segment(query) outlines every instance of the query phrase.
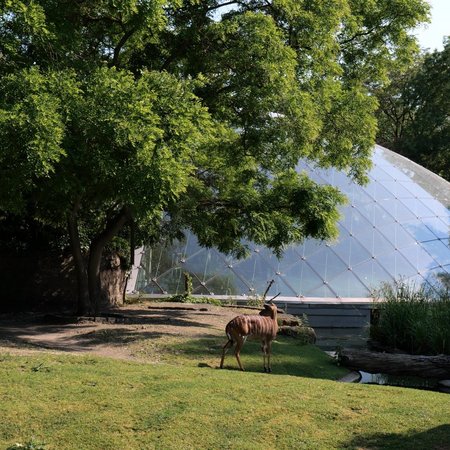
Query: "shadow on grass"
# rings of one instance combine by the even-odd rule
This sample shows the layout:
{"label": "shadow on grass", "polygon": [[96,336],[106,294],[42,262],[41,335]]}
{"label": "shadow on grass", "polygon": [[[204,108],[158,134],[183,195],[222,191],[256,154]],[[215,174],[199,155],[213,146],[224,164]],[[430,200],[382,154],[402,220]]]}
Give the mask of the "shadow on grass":
{"label": "shadow on grass", "polygon": [[364,436],[358,436],[351,440],[345,448],[375,449],[410,450],[420,450],[424,449],[431,450],[450,450],[450,425],[442,425],[422,432],[412,432],[403,434],[387,433],[388,434],[380,433]]}
{"label": "shadow on grass", "polygon": [[[304,345],[295,339],[286,337],[279,337],[273,344],[271,362],[273,374],[337,380],[349,371],[337,366],[334,360],[314,345]],[[182,353],[184,357],[192,360],[199,367],[218,368],[222,352],[222,348],[227,339],[216,338],[192,340],[177,345],[177,350]],[[255,341],[247,341],[241,353],[241,360],[246,372],[263,372],[263,357],[260,347],[260,343]],[[238,370],[238,365],[232,348],[225,357],[224,370]]]}

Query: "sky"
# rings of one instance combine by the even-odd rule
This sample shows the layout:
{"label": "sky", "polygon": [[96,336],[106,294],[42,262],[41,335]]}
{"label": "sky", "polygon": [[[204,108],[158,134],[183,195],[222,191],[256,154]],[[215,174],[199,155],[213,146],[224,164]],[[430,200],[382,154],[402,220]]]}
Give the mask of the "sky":
{"label": "sky", "polygon": [[428,49],[432,51],[436,49],[441,51],[443,48],[443,38],[450,35],[450,0],[428,0],[431,6],[431,23],[419,27],[414,33],[417,37],[419,41],[419,45],[424,49]]}

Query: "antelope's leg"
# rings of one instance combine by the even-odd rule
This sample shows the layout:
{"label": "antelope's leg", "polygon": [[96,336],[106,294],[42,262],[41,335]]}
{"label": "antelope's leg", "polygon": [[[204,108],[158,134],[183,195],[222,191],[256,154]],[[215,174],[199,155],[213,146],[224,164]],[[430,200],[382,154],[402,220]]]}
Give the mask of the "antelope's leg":
{"label": "antelope's leg", "polygon": [[225,355],[229,348],[233,345],[233,342],[230,338],[225,345],[223,347],[222,355],[220,365],[221,370],[223,367],[223,366]]}
{"label": "antelope's leg", "polygon": [[236,343],[235,354],[239,367],[241,371],[244,371],[240,358],[240,352],[242,348],[245,341],[245,340],[241,338],[239,339],[238,339]]}
{"label": "antelope's leg", "polygon": [[272,341],[270,340],[268,340],[266,348],[267,354],[268,363],[268,367],[267,372],[271,373],[272,372],[271,367],[271,363],[270,358],[271,360],[271,349]]}
{"label": "antelope's leg", "polygon": [[267,348],[266,343],[263,339],[261,346],[261,348],[263,355],[263,369],[265,373],[267,371],[266,366],[266,352]]}

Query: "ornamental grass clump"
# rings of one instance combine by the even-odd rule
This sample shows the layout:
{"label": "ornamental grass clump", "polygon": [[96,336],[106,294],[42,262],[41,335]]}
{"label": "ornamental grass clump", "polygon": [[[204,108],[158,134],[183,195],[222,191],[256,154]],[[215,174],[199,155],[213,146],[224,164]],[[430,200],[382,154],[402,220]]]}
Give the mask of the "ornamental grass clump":
{"label": "ornamental grass clump", "polygon": [[450,301],[448,289],[443,287],[436,290],[427,289],[422,286],[418,288],[403,281],[397,281],[393,284],[383,284],[375,294],[375,317],[371,326],[370,333],[371,338],[383,345],[405,351],[412,354],[434,355],[439,354],[450,354]]}

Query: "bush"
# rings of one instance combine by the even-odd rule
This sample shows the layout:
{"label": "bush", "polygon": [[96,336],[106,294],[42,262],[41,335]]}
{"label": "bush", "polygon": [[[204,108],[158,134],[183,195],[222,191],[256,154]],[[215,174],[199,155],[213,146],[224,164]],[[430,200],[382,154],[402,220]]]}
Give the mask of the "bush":
{"label": "bush", "polygon": [[397,281],[393,285],[385,284],[376,292],[376,318],[370,329],[371,338],[386,346],[393,347],[414,354],[434,355],[439,354],[450,354],[450,301],[448,289],[441,288],[436,291],[427,290],[422,287],[416,288],[403,281]]}

